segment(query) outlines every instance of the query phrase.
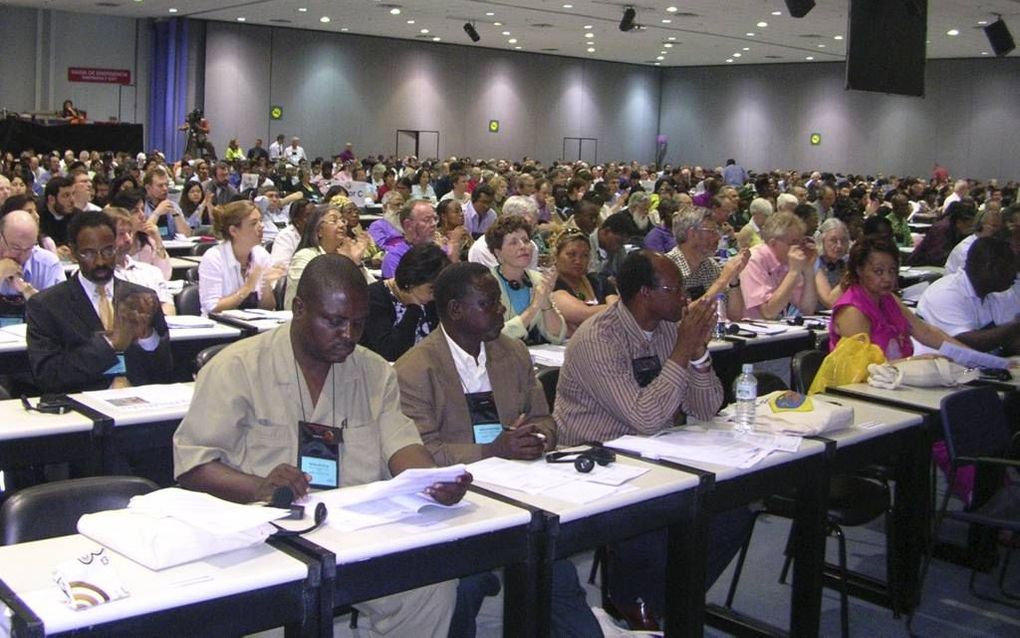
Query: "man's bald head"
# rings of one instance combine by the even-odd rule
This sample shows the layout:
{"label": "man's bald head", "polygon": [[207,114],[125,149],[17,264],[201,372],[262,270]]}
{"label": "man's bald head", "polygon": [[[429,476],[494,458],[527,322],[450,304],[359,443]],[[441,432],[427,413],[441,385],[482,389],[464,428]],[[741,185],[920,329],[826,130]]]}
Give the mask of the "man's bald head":
{"label": "man's bald head", "polygon": [[311,303],[321,300],[330,292],[341,288],[367,295],[368,289],[364,276],[354,262],[345,256],[334,254],[326,254],[313,258],[305,268],[299,281],[296,296],[306,303]]}

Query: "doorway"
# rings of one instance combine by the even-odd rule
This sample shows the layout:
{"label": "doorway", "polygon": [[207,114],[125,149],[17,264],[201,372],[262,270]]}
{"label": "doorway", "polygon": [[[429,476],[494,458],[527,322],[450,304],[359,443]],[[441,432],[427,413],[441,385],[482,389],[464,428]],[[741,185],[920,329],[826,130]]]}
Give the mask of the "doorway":
{"label": "doorway", "polygon": [[395,152],[398,157],[413,155],[419,159],[434,158],[439,158],[439,130],[416,130],[398,129],[396,133]]}

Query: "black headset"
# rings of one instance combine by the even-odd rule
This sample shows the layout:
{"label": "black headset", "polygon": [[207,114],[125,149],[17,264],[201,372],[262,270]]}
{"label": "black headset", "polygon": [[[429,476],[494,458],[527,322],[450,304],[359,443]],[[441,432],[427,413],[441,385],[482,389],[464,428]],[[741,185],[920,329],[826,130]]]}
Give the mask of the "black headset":
{"label": "black headset", "polygon": [[586,450],[578,451],[571,451],[553,452],[546,454],[545,459],[547,463],[572,463],[577,471],[581,473],[590,473],[596,465],[605,466],[616,460],[616,455],[613,451],[598,445],[593,445]]}
{"label": "black headset", "polygon": [[[279,530],[272,535],[276,538],[299,536],[317,530],[325,521],[328,514],[327,506],[322,502],[318,502],[315,508],[313,525],[304,529],[294,530],[286,528],[271,522],[270,523]],[[293,506],[294,494],[290,487],[282,486],[274,490],[269,506],[284,509],[290,509],[293,515],[296,508],[300,508],[297,512],[300,519],[303,515],[303,506]]]}

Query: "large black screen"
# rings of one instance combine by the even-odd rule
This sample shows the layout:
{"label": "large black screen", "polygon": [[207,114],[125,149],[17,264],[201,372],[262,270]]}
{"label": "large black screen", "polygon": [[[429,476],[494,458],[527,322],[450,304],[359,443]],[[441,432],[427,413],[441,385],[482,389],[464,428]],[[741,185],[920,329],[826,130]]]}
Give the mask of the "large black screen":
{"label": "large black screen", "polygon": [[924,96],[926,49],[927,0],[851,0],[850,4],[846,74],[846,85],[848,89],[914,96]]}

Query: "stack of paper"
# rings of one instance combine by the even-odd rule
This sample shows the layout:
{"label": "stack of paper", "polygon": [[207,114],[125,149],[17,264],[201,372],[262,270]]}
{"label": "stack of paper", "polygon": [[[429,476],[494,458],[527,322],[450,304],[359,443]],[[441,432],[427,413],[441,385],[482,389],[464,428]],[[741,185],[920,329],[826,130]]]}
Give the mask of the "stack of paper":
{"label": "stack of paper", "polygon": [[529,351],[533,364],[559,368],[563,366],[565,358],[565,346],[548,344],[529,346]]}
{"label": "stack of paper", "polygon": [[214,327],[217,323],[205,317],[190,315],[171,315],[165,317],[168,328],[174,329],[203,328]]}
{"label": "stack of paper", "polygon": [[648,468],[616,462],[606,466],[597,466],[589,473],[583,474],[576,471],[572,463],[551,464],[541,460],[531,462],[515,461],[492,457],[467,466],[477,482],[489,484],[500,488],[518,491],[534,495],[542,495],[559,500],[576,503],[587,503],[617,493],[630,490],[625,483],[647,472]]}
{"label": "stack of paper", "polygon": [[186,384],[178,383],[176,384],[157,384],[118,389],[83,392],[85,396],[95,399],[116,410],[129,411],[154,410],[178,408],[186,408],[190,406],[194,386],[190,383]]}
{"label": "stack of paper", "polygon": [[235,310],[225,310],[222,315],[246,321],[271,320],[281,322],[285,322],[292,319],[292,312],[287,310],[275,311],[259,309]]}
{"label": "stack of paper", "polygon": [[749,468],[760,462],[774,451],[797,451],[801,439],[794,437],[759,433],[743,434],[730,430],[686,427],[652,437],[643,437],[627,435],[605,443],[606,447],[613,447],[638,453],[650,458],[659,458],[681,462],[707,463],[727,467]]}
{"label": "stack of paper", "polygon": [[786,332],[787,328],[786,326],[779,324],[768,324],[757,322],[753,323],[745,321],[737,322],[737,323],[741,329],[760,335],[772,335]]}

